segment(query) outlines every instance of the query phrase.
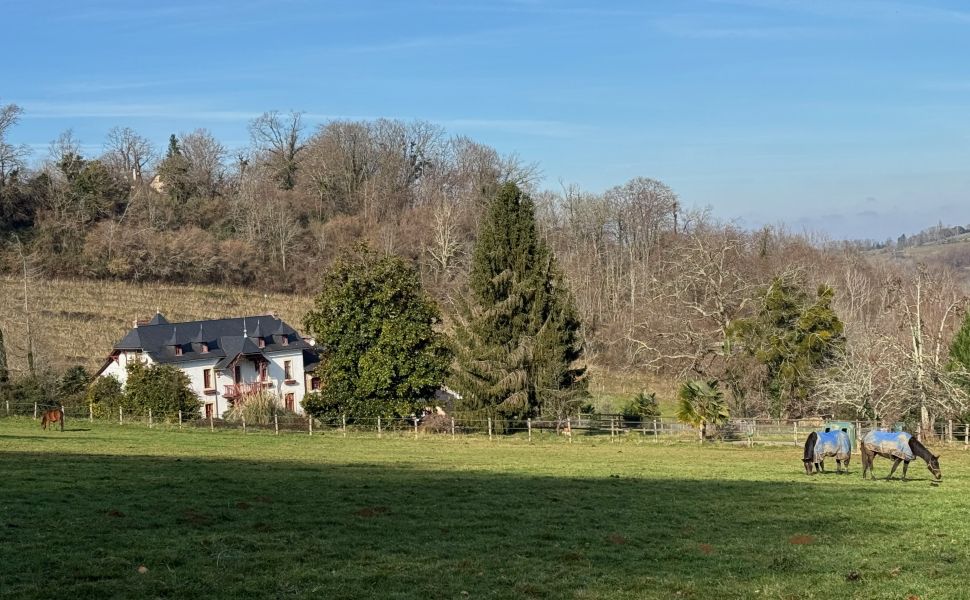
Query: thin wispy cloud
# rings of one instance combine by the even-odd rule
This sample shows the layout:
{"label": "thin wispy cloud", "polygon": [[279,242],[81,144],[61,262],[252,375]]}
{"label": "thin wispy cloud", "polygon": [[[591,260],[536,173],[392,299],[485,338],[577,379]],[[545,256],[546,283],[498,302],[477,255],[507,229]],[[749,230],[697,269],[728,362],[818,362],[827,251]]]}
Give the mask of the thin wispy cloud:
{"label": "thin wispy cloud", "polygon": [[679,37],[703,39],[741,39],[764,40],[786,40],[800,38],[810,38],[835,35],[837,31],[830,28],[750,23],[733,23],[729,20],[710,17],[685,16],[654,21],[654,27],[667,34]]}
{"label": "thin wispy cloud", "polygon": [[761,9],[777,12],[808,14],[826,18],[852,20],[910,21],[938,22],[970,25],[970,11],[920,2],[900,2],[889,0],[858,0],[854,1],[834,0],[708,0],[715,4]]}

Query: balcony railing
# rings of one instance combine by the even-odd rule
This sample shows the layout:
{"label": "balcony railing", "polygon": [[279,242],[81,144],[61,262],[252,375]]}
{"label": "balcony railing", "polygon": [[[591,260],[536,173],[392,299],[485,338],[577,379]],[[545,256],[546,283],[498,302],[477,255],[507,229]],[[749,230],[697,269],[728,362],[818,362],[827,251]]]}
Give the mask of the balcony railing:
{"label": "balcony railing", "polygon": [[256,382],[254,383],[250,383],[228,384],[224,386],[224,391],[223,396],[227,398],[236,398],[248,395],[257,394],[262,391],[264,387],[268,382]]}

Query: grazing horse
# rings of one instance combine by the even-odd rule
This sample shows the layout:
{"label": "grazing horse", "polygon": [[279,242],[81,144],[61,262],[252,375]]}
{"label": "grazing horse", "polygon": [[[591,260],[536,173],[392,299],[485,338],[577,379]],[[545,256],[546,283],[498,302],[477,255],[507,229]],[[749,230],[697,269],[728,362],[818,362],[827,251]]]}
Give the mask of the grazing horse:
{"label": "grazing horse", "polygon": [[908,433],[902,432],[889,432],[871,431],[863,438],[862,449],[863,476],[865,480],[867,472],[871,472],[874,458],[878,455],[893,460],[893,464],[887,479],[891,479],[900,462],[904,462],[902,478],[905,481],[909,462],[918,457],[925,461],[929,470],[938,482],[942,477],[937,454],[935,455],[919,441]]}
{"label": "grazing horse", "polygon": [[60,423],[60,428],[62,432],[64,429],[64,420],[62,411],[58,408],[45,411],[42,416],[41,423],[42,429],[46,430],[49,425],[52,430],[55,423]]}
{"label": "grazing horse", "polygon": [[804,446],[803,463],[807,475],[812,475],[814,464],[815,472],[824,472],[824,458],[828,456],[835,456],[837,463],[837,473],[841,473],[844,465],[847,474],[851,453],[851,444],[846,431],[842,430],[831,431],[827,428],[825,432],[813,432],[809,434]]}

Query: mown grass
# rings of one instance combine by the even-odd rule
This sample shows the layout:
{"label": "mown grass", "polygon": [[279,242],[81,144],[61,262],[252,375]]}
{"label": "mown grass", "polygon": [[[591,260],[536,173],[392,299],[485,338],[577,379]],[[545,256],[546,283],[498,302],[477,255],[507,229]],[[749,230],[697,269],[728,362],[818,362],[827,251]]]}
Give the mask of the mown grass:
{"label": "mown grass", "polygon": [[[65,432],[41,432],[32,419],[0,419],[0,597],[121,597],[524,598],[963,598],[970,557],[967,547],[970,462],[962,450],[943,450],[944,484],[933,488],[921,464],[912,470],[913,482],[863,482],[857,463],[850,476],[805,476],[795,448],[733,448],[583,440],[572,444],[440,437],[245,435],[238,432],[170,431],[74,421]],[[881,460],[877,471],[885,476],[889,465]]]}
{"label": "mown grass", "polygon": [[[137,318],[150,318],[158,309],[174,322],[275,312],[294,327],[301,328],[302,318],[313,303],[310,297],[297,295],[267,294],[241,288],[150,283],[138,284],[105,281],[73,280],[37,279],[30,280],[27,305],[35,345],[36,365],[60,370],[76,364],[95,370]],[[26,369],[26,318],[22,279],[4,275],[0,280],[0,328],[3,332],[11,368],[17,373]]]}

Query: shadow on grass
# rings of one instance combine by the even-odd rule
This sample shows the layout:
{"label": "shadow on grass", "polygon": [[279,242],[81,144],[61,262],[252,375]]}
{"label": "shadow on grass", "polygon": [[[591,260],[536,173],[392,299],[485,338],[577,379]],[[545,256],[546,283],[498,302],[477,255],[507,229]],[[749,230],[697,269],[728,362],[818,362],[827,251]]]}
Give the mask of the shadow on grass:
{"label": "shadow on grass", "polygon": [[860,560],[859,549],[866,540],[887,545],[886,560],[919,566],[940,557],[917,549],[901,560],[893,547],[921,523],[900,518],[909,502],[886,488],[796,482],[556,477],[419,469],[408,466],[344,464],[14,452],[0,454],[0,508],[0,586],[16,597],[45,597],[53,590],[66,597],[195,597],[462,598],[467,596],[635,598],[652,597],[751,597],[752,590],[766,585],[807,598],[806,589],[841,596],[854,593],[844,574]]}

